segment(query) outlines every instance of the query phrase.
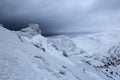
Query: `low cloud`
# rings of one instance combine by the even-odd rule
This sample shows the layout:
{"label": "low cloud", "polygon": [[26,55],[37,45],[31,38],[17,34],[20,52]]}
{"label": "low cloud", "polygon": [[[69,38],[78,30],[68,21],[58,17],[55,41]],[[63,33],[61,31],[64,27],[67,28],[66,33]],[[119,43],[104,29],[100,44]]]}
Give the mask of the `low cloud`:
{"label": "low cloud", "polygon": [[[25,25],[29,23],[36,23],[40,24],[42,29],[43,29],[44,34],[63,33],[72,32],[91,31],[97,31],[106,29],[119,28],[120,24],[120,5],[120,0],[22,0],[24,1],[18,0],[11,0],[13,1],[7,0],[3,0],[1,1],[0,2],[0,23],[3,23],[13,25],[13,24],[20,25]],[[12,27],[11,26],[7,28],[12,28],[17,29],[22,27],[13,26],[13,27]]]}

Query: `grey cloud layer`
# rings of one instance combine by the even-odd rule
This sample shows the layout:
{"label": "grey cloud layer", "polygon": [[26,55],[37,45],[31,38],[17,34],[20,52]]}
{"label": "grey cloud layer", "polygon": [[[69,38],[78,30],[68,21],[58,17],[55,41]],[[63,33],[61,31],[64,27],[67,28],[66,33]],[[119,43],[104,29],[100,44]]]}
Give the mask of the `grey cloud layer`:
{"label": "grey cloud layer", "polygon": [[70,32],[89,31],[93,31],[111,28],[118,28],[120,25],[120,5],[120,0],[21,0],[3,0],[1,1],[0,2],[0,22],[6,22],[10,24],[16,23],[20,24],[31,23],[38,23],[42,25],[42,29],[43,28],[45,33],[61,33]]}

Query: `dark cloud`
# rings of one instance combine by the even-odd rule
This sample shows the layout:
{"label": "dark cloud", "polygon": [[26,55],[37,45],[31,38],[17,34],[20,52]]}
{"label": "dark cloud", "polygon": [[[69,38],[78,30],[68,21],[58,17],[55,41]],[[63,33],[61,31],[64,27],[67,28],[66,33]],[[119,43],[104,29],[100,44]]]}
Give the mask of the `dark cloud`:
{"label": "dark cloud", "polygon": [[63,33],[71,32],[90,31],[96,31],[106,29],[119,28],[120,24],[120,5],[120,0],[22,0],[24,1],[18,0],[1,0],[0,3],[0,23],[3,23],[10,26],[7,28],[14,29],[19,29],[26,26],[30,23],[36,23],[40,24],[40,25],[43,30],[44,34]]}

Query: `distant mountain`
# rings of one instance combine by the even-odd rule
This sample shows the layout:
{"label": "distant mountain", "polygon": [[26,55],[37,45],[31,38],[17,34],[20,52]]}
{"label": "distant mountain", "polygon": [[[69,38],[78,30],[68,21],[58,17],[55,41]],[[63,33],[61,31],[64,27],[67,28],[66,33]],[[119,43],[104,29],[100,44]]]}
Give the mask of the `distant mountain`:
{"label": "distant mountain", "polygon": [[120,31],[106,31],[97,33],[82,35],[84,36],[78,35],[73,37],[65,35],[50,37],[45,37],[41,35],[41,30],[40,30],[38,25],[36,24],[30,24],[30,26],[19,31],[11,31],[6,29],[1,26],[0,27],[0,80],[120,80],[120,35]]}

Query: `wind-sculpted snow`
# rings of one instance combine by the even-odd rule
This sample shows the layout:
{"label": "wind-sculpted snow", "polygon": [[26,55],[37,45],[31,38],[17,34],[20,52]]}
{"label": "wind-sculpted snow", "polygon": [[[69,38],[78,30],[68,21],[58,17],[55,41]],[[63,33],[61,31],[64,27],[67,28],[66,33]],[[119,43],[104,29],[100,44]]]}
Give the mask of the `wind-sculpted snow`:
{"label": "wind-sculpted snow", "polygon": [[38,25],[32,23],[29,27],[16,32],[10,31],[2,27],[0,27],[0,80],[119,80],[120,78],[120,69],[119,71],[120,65],[120,46],[119,42],[120,40],[119,31],[117,32],[104,32],[87,35],[81,36],[72,37],[66,36],[60,36],[50,37],[48,38],[41,35],[41,30],[40,30]]}

